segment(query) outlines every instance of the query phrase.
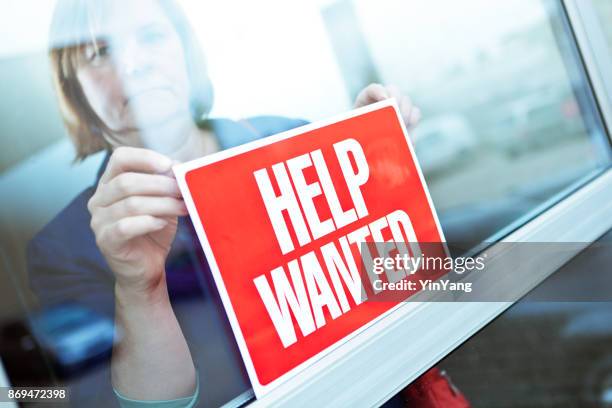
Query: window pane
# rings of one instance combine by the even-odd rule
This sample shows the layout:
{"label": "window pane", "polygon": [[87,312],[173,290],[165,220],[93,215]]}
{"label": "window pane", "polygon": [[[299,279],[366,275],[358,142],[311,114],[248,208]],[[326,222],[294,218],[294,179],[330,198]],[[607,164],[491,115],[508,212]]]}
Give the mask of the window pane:
{"label": "window pane", "polygon": [[[0,102],[0,267],[6,283],[0,287],[1,354],[14,384],[66,384],[74,388],[73,401],[89,406],[111,406],[114,402],[109,373],[115,314],[115,276],[122,271],[98,245],[88,203],[96,191],[111,151],[118,146],[138,146],[184,161],[223,148],[228,140],[246,140],[263,137],[352,109],[357,94],[372,81],[395,86],[422,109],[422,121],[411,134],[448,241],[478,242],[505,230],[575,182],[608,166],[610,148],[562,12],[557,1],[511,0],[493,4],[487,0],[408,2],[397,0],[240,1],[142,0],[92,2],[77,0],[26,0],[0,3],[0,74],[3,80]],[[172,306],[200,374],[203,405],[214,406],[249,395],[250,385],[215,287],[189,221],[182,217],[164,266]],[[148,254],[130,259],[134,262],[153,260]]]}

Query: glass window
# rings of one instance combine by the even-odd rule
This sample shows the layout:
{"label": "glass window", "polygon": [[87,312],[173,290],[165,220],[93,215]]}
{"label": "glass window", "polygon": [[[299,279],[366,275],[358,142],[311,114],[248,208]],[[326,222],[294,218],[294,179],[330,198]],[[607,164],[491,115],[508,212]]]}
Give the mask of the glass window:
{"label": "glass window", "polygon": [[[411,135],[448,242],[478,242],[500,236],[544,209],[544,205],[568,192],[570,187],[609,166],[610,147],[561,7],[557,1],[510,0],[495,4],[486,0],[407,2],[396,0],[241,1],[145,0],[90,2],[83,0],[26,0],[0,3],[0,73],[4,83],[0,100],[0,266],[6,283],[0,287],[0,353],[13,384],[58,384],[71,386],[74,405],[111,406],[116,402],[109,379],[112,349],[122,337],[114,332],[115,315],[125,311],[117,307],[116,282],[127,282],[124,270],[158,260],[150,251],[162,256],[170,302],[199,374],[202,406],[239,404],[250,397],[248,380],[218,295],[188,218],[181,217],[175,235],[158,248],[130,257],[100,235],[111,223],[100,214],[120,199],[106,202],[97,190],[111,151],[122,146],[139,146],[183,161],[248,140],[263,137],[351,109],[359,92],[373,82],[394,86],[422,110],[422,119]],[[143,158],[133,156],[125,170]],[[152,190],[169,182],[159,179]],[[101,216],[92,222],[91,211]]]}

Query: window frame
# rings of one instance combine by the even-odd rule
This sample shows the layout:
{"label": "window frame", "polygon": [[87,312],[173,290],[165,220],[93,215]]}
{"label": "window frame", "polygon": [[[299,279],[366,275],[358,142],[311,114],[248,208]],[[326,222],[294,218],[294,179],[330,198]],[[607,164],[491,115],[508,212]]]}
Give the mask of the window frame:
{"label": "window frame", "polygon": [[[314,406],[376,406],[382,404],[476,333],[511,306],[513,302],[415,303],[407,304],[377,323],[378,330],[365,332],[339,347],[336,353],[322,357],[320,361],[284,383],[263,397],[248,404],[248,407],[309,405]],[[495,282],[509,271],[513,254],[512,242],[566,242],[583,243],[585,247],[612,228],[612,169],[608,168],[582,180],[580,185],[563,198],[555,197],[538,216],[525,223],[487,250],[501,253],[496,262],[490,263],[486,281]],[[608,137],[612,142],[612,75],[605,76],[604,72],[612,72],[612,61],[592,0],[556,0],[561,3],[571,30],[569,34],[577,49]],[[576,245],[575,251],[551,262],[545,254],[533,258],[521,273],[525,282],[524,287],[516,288],[517,298],[535,287],[580,251]],[[239,406],[254,398],[254,393],[247,391],[224,406]],[[10,385],[0,360],[0,388]],[[395,350],[391,359],[389,350]],[[6,406],[17,407],[13,402]]]}
{"label": "window frame", "polygon": [[608,135],[612,141],[612,89],[612,78],[603,74],[607,72],[612,72],[612,52],[608,51],[612,48],[612,44],[607,45],[607,40],[601,26],[601,21],[592,0],[562,0],[579,51],[583,60],[584,67],[599,106],[602,118],[607,128]]}

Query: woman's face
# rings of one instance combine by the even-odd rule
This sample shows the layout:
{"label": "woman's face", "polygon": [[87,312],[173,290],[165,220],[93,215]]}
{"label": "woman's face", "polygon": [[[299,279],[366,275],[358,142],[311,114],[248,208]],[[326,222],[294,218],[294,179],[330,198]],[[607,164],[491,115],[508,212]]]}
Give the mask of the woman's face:
{"label": "woman's face", "polygon": [[[182,44],[176,31],[168,18],[155,0],[144,0],[112,1],[104,0],[104,7],[93,19],[93,23],[90,27],[92,42],[82,48],[81,61],[77,68],[77,76],[86,98],[97,115],[107,126],[121,137],[131,131],[146,131],[175,118],[189,115],[189,83]],[[118,141],[133,145],[137,141]]]}

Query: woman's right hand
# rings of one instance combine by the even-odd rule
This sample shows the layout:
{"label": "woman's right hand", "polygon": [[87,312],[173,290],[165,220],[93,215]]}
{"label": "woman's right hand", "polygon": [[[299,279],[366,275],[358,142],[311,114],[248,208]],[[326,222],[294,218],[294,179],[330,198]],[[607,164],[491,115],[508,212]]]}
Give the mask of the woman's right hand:
{"label": "woman's right hand", "polygon": [[112,154],[95,192],[87,204],[91,217],[91,227],[95,234],[97,244],[115,275],[117,287],[146,296],[165,284],[165,262],[177,230],[177,217],[188,214],[176,181],[171,172],[172,160],[164,155],[148,149],[128,147],[118,147]]}

